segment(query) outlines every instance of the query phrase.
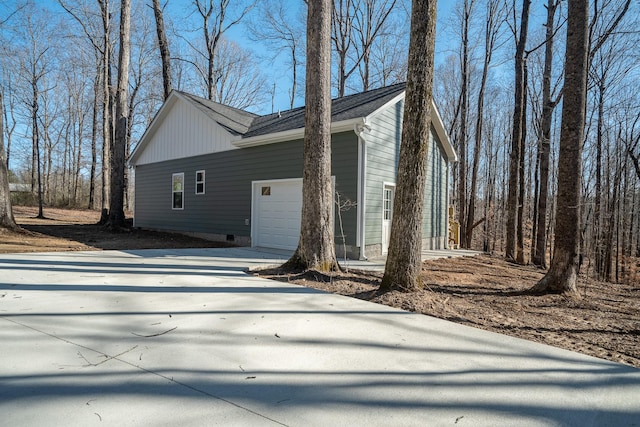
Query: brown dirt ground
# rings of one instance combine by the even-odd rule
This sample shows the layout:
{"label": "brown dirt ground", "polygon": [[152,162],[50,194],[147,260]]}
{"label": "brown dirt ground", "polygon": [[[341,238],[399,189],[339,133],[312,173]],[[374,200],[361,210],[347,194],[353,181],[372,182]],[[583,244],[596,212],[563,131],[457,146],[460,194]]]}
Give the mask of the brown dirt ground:
{"label": "brown dirt ground", "polygon": [[23,228],[23,232],[12,232],[0,228],[0,253],[35,252],[76,251],[121,249],[126,250],[161,248],[225,247],[230,245],[223,242],[215,242],[179,234],[148,231],[133,229],[114,234],[96,223],[100,220],[100,212],[89,210],[76,210],[49,208],[43,208],[45,219],[37,219],[38,209],[34,207],[14,206],[13,211],[17,223]]}
{"label": "brown dirt ground", "polygon": [[[353,270],[328,276],[317,272],[286,274],[277,270],[268,270],[254,273],[276,280],[286,281],[433,316],[471,326],[535,341],[634,366],[640,368],[640,259],[633,259],[628,263],[632,270],[623,284],[603,283],[581,276],[579,286],[582,299],[576,300],[557,295],[537,296],[528,295],[524,292],[543,276],[543,271],[531,266],[520,266],[508,263],[498,257],[482,255],[475,257],[444,259],[425,262],[423,267],[424,289],[417,292],[407,293],[395,292],[381,293],[377,292],[381,274]],[[113,234],[96,225],[100,212],[85,210],[44,209],[45,219],[36,219],[37,209],[30,207],[13,207],[16,220],[26,231],[17,233],[0,229],[0,253],[121,249],[219,247],[228,245],[176,234],[136,230]]]}

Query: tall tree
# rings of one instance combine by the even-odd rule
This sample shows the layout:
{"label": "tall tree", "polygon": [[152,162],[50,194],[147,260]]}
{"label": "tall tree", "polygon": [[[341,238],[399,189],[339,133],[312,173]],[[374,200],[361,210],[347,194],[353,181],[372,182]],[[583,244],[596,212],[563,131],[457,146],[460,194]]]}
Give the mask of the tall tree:
{"label": "tall tree", "polygon": [[560,4],[560,0],[548,0],[547,6],[545,57],[544,61],[542,99],[542,113],[540,121],[539,151],[538,155],[539,165],[539,189],[537,197],[536,218],[534,217],[536,234],[535,239],[535,246],[532,251],[532,263],[543,268],[547,267],[546,255],[547,239],[547,204],[549,185],[549,167],[550,147],[553,113],[560,98],[552,99],[552,78],[553,56],[556,11]]}
{"label": "tall tree", "polygon": [[331,0],[309,0],[307,17],[307,55],[306,78],[303,183],[303,199],[300,237],[297,249],[284,267],[294,269],[315,269],[321,271],[330,271],[338,269],[334,246],[333,194],[331,176],[331,32]]}
{"label": "tall tree", "polygon": [[[516,261],[517,257],[516,250],[520,250],[522,243],[518,241],[518,213],[519,205],[524,202],[519,199],[519,187],[525,183],[520,182],[520,162],[523,143],[523,131],[525,127],[525,116],[524,118],[526,85],[525,74],[525,49],[527,41],[529,13],[531,0],[523,0],[521,14],[519,35],[516,42],[514,106],[511,145],[507,207],[506,244],[505,255],[508,260]],[[514,26],[514,35],[516,34]]]}
{"label": "tall tree", "polygon": [[373,49],[371,65],[372,71],[370,85],[373,87],[382,87],[397,83],[406,81],[407,67],[407,55],[406,55],[408,39],[404,33],[408,34],[408,30],[402,23],[398,17],[393,22],[389,21],[388,25],[389,31],[385,31],[381,33],[376,42]]}
{"label": "tall tree", "polygon": [[160,0],[153,0],[152,4],[156,25],[156,29],[161,60],[162,62],[163,88],[164,92],[164,99],[166,100],[172,89],[172,82],[170,58],[169,46],[166,34],[164,21],[163,10],[160,4]]}
{"label": "tall tree", "polygon": [[239,12],[233,17],[228,16],[231,11],[229,7],[230,0],[221,0],[215,4],[214,0],[194,0],[194,4],[198,13],[202,19],[203,24],[202,28],[205,45],[205,52],[201,52],[207,62],[206,67],[206,73],[207,95],[208,99],[217,101],[216,96],[217,65],[215,61],[218,46],[224,33],[237,24],[255,7],[256,0],[244,7],[238,7]]}
{"label": "tall tree", "polygon": [[353,4],[354,0],[332,0],[332,39],[337,57],[337,88],[339,97],[343,97],[346,92],[346,81],[357,68],[357,64],[348,64],[349,53],[354,43],[353,28],[353,22],[354,16]]}
{"label": "tall tree", "polygon": [[586,86],[588,67],[588,44],[589,2],[582,0],[568,0],[568,10],[565,64],[565,74],[557,184],[558,188],[557,203],[557,211],[561,213],[556,219],[554,252],[549,271],[531,290],[536,293],[560,293],[577,295],[577,277],[579,265],[582,158],[582,149],[586,111]]}
{"label": "tall tree", "polygon": [[458,215],[460,227],[461,244],[466,248],[467,222],[466,202],[467,200],[467,141],[469,132],[468,129],[468,116],[470,84],[470,52],[469,54],[471,16],[475,2],[475,0],[464,0],[461,13],[461,53],[460,57],[461,73],[460,104],[460,126],[457,140],[459,160],[458,167]]}
{"label": "tall tree", "polygon": [[[603,148],[605,136],[605,100],[609,97],[610,85],[614,73],[619,74],[621,66],[625,68],[623,59],[632,48],[626,49],[624,45],[620,46],[614,42],[609,42],[611,38],[616,36],[617,30],[630,6],[630,0],[618,2],[593,3],[593,16],[589,25],[589,34],[590,50],[589,54],[590,82],[596,90],[597,106],[595,173],[594,219],[594,232],[595,270],[599,279],[609,280],[611,263],[611,248],[606,245],[612,240],[606,236],[610,226],[609,222],[602,217],[608,213],[603,207],[603,187],[608,193],[610,185],[603,185]],[[623,29],[622,32],[633,33],[633,28]],[[624,55],[619,54],[624,50]]]}
{"label": "tall tree", "polygon": [[408,73],[403,121],[402,138],[397,176],[389,249],[381,286],[382,290],[397,289],[407,291],[420,288],[423,210],[426,173],[430,139],[434,62],[436,15],[436,0],[413,0],[412,5]]}
{"label": "tall tree", "polygon": [[[99,223],[104,224],[108,221],[111,192],[110,188],[111,180],[111,154],[113,139],[113,104],[112,81],[112,25],[111,21],[112,11],[112,5],[111,0],[96,0],[99,9],[100,23],[95,23],[93,19],[94,13],[91,8],[87,8],[82,4],[71,3],[64,0],[57,0],[60,4],[79,24],[96,52],[96,66],[100,68],[99,79],[101,83],[102,138],[101,197],[101,215]],[[94,108],[96,109],[100,98],[94,97]],[[97,120],[93,123],[97,125]]]}
{"label": "tall tree", "polygon": [[123,228],[125,224],[124,203],[125,181],[125,156],[128,137],[128,88],[130,53],[130,34],[131,0],[121,0],[119,48],[118,73],[115,100],[115,131],[112,155],[111,186],[109,215],[108,226],[113,229]]}
{"label": "tall tree", "polygon": [[0,227],[8,229],[17,229],[18,227],[14,219],[10,195],[9,180],[7,162],[6,163],[4,144],[4,126],[3,122],[4,112],[3,90],[0,87]]}
{"label": "tall tree", "polygon": [[233,41],[223,38],[219,43],[215,56],[215,61],[217,69],[217,75],[215,87],[215,98],[217,102],[242,109],[246,109],[251,106],[260,105],[264,98],[266,84],[264,76],[256,66],[255,57],[251,52],[243,48]]}
{"label": "tall tree", "polygon": [[104,224],[107,222],[109,213],[111,192],[110,188],[111,184],[112,158],[113,124],[113,101],[112,90],[111,21],[111,5],[110,0],[97,0],[100,8],[100,13],[102,21],[102,69],[103,73],[102,78],[103,91],[102,102],[102,131],[103,135],[102,154],[102,184],[101,217],[99,223]]}
{"label": "tall tree", "polygon": [[10,164],[12,139],[18,123],[16,117],[15,94],[12,89],[13,85],[11,73],[6,73],[7,75],[3,77],[4,85],[3,91],[9,96],[6,107],[3,105],[4,113],[3,117],[4,121],[4,129],[0,129],[6,133],[6,164],[8,169]]}
{"label": "tall tree", "polygon": [[31,165],[31,181],[32,191],[37,194],[38,204],[38,217],[43,219],[43,184],[42,175],[40,123],[39,119],[40,99],[43,93],[47,92],[53,88],[47,86],[45,76],[52,72],[55,45],[52,35],[53,31],[49,25],[50,21],[44,19],[43,15],[38,13],[38,8],[33,5],[22,10],[23,18],[23,24],[20,28],[22,35],[22,45],[17,46],[24,52],[19,59],[20,76],[28,89],[24,92],[24,102],[28,106],[31,131],[32,152]]}
{"label": "tall tree", "polygon": [[[637,177],[640,182],[640,131],[635,130],[637,122],[640,122],[640,114],[638,114],[635,119],[632,126],[631,131],[631,136],[625,141],[627,153],[631,161],[637,176]],[[638,244],[640,248],[640,240]],[[638,153],[635,153],[637,149]]]}
{"label": "tall tree", "polygon": [[298,95],[299,76],[298,71],[304,61],[304,29],[300,24],[299,20],[290,18],[288,14],[290,5],[279,1],[261,2],[259,20],[250,22],[251,36],[253,40],[266,43],[274,52],[273,58],[285,51],[287,65],[291,73],[290,77],[291,83],[288,91],[289,99],[289,108],[293,109]]}
{"label": "tall tree", "polygon": [[361,0],[359,9],[357,7],[354,19],[354,29],[358,43],[355,46],[358,58],[362,58],[359,64],[359,70],[362,82],[362,90],[366,91],[370,89],[371,85],[372,51],[374,43],[380,36],[384,29],[390,15],[396,4],[397,0]]}
{"label": "tall tree", "polygon": [[484,104],[489,68],[498,38],[501,23],[504,18],[505,7],[503,2],[499,0],[488,0],[486,4],[486,21],[484,35],[484,57],[482,73],[476,108],[476,121],[474,139],[474,147],[471,178],[471,183],[469,191],[469,201],[467,213],[467,221],[465,229],[465,235],[466,243],[465,247],[470,248],[472,244],[473,231],[477,225],[487,219],[485,218],[475,223],[476,192],[478,184],[478,172],[480,164],[480,156],[482,148],[484,119]]}

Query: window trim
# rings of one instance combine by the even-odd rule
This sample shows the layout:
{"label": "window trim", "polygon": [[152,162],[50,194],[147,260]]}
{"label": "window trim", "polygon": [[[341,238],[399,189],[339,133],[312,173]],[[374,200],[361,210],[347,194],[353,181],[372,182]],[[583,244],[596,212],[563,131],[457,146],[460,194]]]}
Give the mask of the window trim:
{"label": "window trim", "polygon": [[[206,188],[206,171],[204,170],[197,170],[195,174],[195,193],[196,195],[200,195],[205,194]],[[202,191],[198,192],[198,185],[202,183]],[[198,175],[202,173],[202,179],[200,182],[198,179]]]}
{"label": "window trim", "polygon": [[[171,202],[172,210],[184,210],[184,197],[185,193],[184,188],[184,171],[179,173],[173,173],[172,175],[171,198]],[[175,193],[181,193],[181,206],[176,208],[175,204]],[[182,183],[181,190],[177,191],[175,189],[176,177],[180,177]]]}

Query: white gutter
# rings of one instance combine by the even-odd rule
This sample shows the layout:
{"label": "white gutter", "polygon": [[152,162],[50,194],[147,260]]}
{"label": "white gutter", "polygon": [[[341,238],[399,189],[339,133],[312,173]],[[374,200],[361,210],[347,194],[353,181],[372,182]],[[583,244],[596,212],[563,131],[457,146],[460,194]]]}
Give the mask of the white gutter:
{"label": "white gutter", "polygon": [[[233,145],[240,148],[252,147],[257,146],[300,139],[304,138],[304,127],[273,133],[245,138],[232,142]],[[353,130],[355,126],[359,125],[364,126],[364,118],[359,117],[357,118],[334,122],[331,125],[331,134],[335,133]]]}
{"label": "white gutter", "polygon": [[450,249],[449,244],[449,217],[450,195],[450,172],[451,174],[450,167],[451,163],[446,161],[446,213],[447,211],[446,220],[445,242],[444,249]]}
{"label": "white gutter", "polygon": [[366,140],[364,136],[365,132],[371,130],[364,119],[358,124],[354,124],[353,129],[358,137],[358,178],[357,205],[358,221],[357,234],[356,239],[360,247],[360,260],[367,260],[365,253],[366,241],[365,237],[366,209],[366,177],[367,155],[367,147]]}

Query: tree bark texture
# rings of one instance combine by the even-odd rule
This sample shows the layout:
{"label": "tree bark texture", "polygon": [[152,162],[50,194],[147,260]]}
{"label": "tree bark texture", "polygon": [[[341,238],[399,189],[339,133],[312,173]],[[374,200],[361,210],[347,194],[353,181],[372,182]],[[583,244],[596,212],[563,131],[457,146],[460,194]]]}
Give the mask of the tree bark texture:
{"label": "tree bark texture", "polygon": [[335,253],[334,236],[333,204],[334,200],[331,176],[331,34],[331,0],[310,0],[308,4],[307,35],[307,52],[305,110],[304,157],[303,172],[303,200],[300,239],[297,248],[291,259],[282,267],[292,269],[312,269],[324,272],[338,270],[338,266]]}
{"label": "tree bark texture", "polygon": [[523,64],[523,83],[524,83],[522,99],[522,120],[520,141],[518,173],[519,173],[518,182],[518,206],[516,232],[516,262],[520,264],[525,264],[524,253],[524,232],[525,200],[526,195],[525,186],[525,159],[527,132],[527,128],[526,124],[528,95],[527,91],[528,71],[527,58],[525,57]]}
{"label": "tree bark texture", "polygon": [[34,62],[32,70],[32,79],[31,83],[32,89],[32,103],[31,107],[32,121],[32,141],[34,157],[37,185],[38,213],[37,218],[44,218],[43,207],[42,171],[41,163],[40,144],[38,120],[38,112],[39,108],[38,99],[39,95],[38,86],[38,81],[39,79]]}
{"label": "tree bark texture", "polygon": [[[471,178],[471,185],[469,191],[469,201],[467,213],[467,220],[465,231],[466,247],[470,249],[472,245],[474,225],[480,223],[475,223],[475,214],[476,194],[482,146],[484,119],[484,104],[489,68],[491,62],[497,36],[497,30],[499,23],[500,4],[496,1],[488,1],[487,6],[484,47],[484,55],[483,68],[480,85],[478,93],[476,111],[476,121],[474,139],[474,148]],[[485,213],[485,221],[488,219]]]}
{"label": "tree bark texture", "polygon": [[101,176],[102,180],[102,206],[101,217],[99,223],[104,225],[108,220],[110,203],[111,167],[113,132],[112,98],[111,89],[112,78],[111,69],[111,25],[110,17],[111,13],[109,0],[98,0],[101,9],[101,13],[103,28],[103,43],[102,47],[103,71],[102,81],[103,87],[103,98],[102,102],[103,120],[102,172]]}
{"label": "tree bark texture", "polygon": [[[459,157],[458,168],[458,220],[460,227],[460,242],[462,246],[468,248],[467,231],[467,215],[466,211],[467,195],[467,156],[469,89],[470,82],[469,57],[469,38],[471,11],[475,0],[464,0],[463,5],[462,27],[461,81],[460,129],[459,129],[458,152]],[[473,224],[473,217],[471,221]]]}
{"label": "tree bark texture", "polygon": [[3,122],[4,114],[4,108],[3,93],[0,88],[0,227],[14,230],[18,228],[13,215],[10,195],[8,169],[5,155],[4,140],[4,126]]}
{"label": "tree bark texture", "polygon": [[541,123],[541,135],[539,159],[539,190],[537,202],[537,208],[535,246],[532,256],[532,263],[543,268],[547,268],[547,259],[546,255],[547,237],[546,232],[548,188],[549,182],[549,171],[550,143],[553,114],[555,103],[551,98],[551,83],[553,59],[553,40],[555,16],[555,11],[559,4],[557,0],[548,0],[547,9],[546,34],[545,57],[543,75],[543,101]]}
{"label": "tree bark texture", "polygon": [[168,41],[166,35],[164,20],[163,15],[163,11],[160,5],[160,0],[153,0],[152,4],[156,23],[156,28],[158,40],[158,44],[162,63],[163,85],[164,97],[165,101],[168,97],[172,89],[172,80],[170,62],[170,55]]}
{"label": "tree bark texture", "polygon": [[124,203],[125,181],[125,153],[127,144],[128,124],[128,104],[127,100],[130,54],[130,34],[131,0],[121,0],[120,34],[120,44],[118,64],[118,73],[115,104],[116,109],[115,116],[115,135],[112,153],[111,184],[111,191],[109,215],[109,226],[113,229],[125,227]]}
{"label": "tree bark texture", "polygon": [[[605,89],[604,86],[604,81],[600,81],[598,85],[598,116],[596,129],[596,164],[595,171],[596,175],[594,205],[594,237],[595,259],[595,269],[598,279],[603,279],[604,275],[604,250],[603,243],[605,239],[605,230],[607,227],[602,220],[602,159],[603,137],[604,96]],[[607,191],[609,190],[607,185]]]}
{"label": "tree bark texture", "polygon": [[403,121],[402,138],[397,176],[389,249],[381,286],[382,290],[397,289],[407,291],[421,288],[421,266],[423,207],[427,161],[430,139],[432,92],[433,86],[436,10],[437,2],[433,0],[413,0],[412,5],[408,73]]}
{"label": "tree bark texture", "polygon": [[524,75],[525,50],[527,38],[530,0],[523,0],[519,38],[516,46],[515,65],[515,80],[514,107],[510,156],[509,163],[509,177],[507,201],[506,241],[505,258],[514,262],[516,258],[518,213],[519,202],[519,186],[523,184],[519,182],[520,153],[522,134],[524,123],[524,94],[526,86]]}
{"label": "tree bark texture", "polygon": [[564,97],[563,103],[557,185],[558,187],[554,253],[550,268],[545,277],[532,288],[533,293],[561,293],[577,295],[576,283],[579,264],[582,161],[582,147],[585,121],[588,42],[588,25],[589,3],[582,0],[568,0],[567,34],[565,64]]}

